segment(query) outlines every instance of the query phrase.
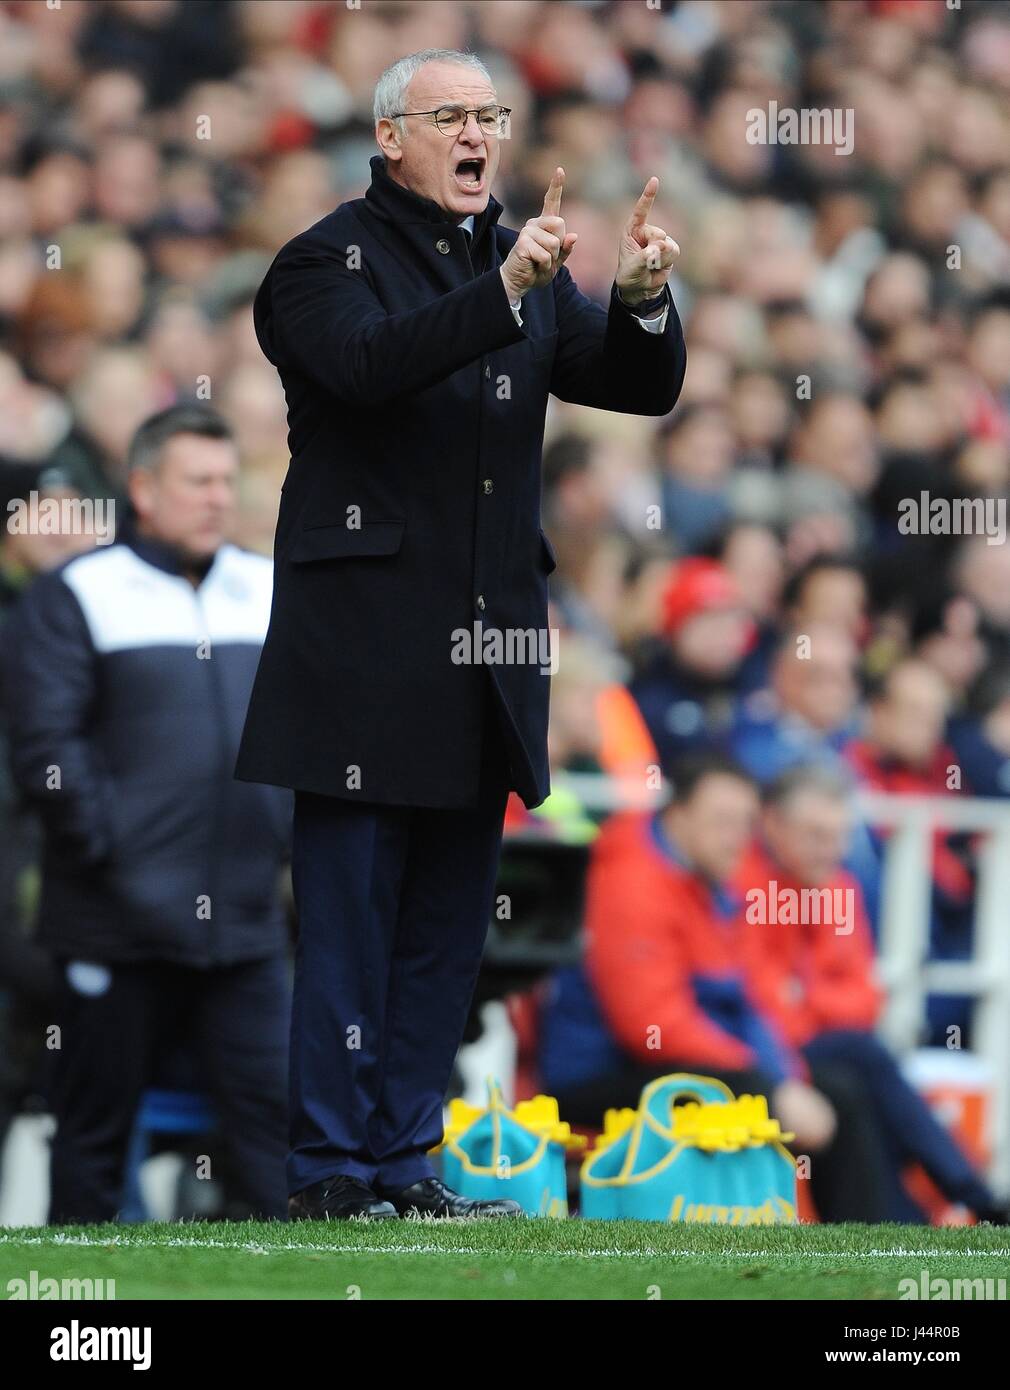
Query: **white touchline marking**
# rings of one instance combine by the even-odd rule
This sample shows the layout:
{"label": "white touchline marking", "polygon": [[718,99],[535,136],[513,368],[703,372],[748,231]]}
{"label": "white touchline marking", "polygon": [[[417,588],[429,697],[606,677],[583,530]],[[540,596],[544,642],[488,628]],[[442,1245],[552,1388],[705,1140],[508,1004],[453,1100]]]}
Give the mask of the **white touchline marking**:
{"label": "white touchline marking", "polygon": [[1009,1258],[1010,1249],[916,1250],[897,1249],[844,1252],[769,1250],[746,1251],[644,1250],[603,1249],[586,1251],[560,1250],[555,1252],[506,1250],[492,1251],[469,1246],[444,1247],[436,1245],[407,1244],[397,1245],[342,1245],[311,1242],[279,1242],[266,1245],[262,1243],[175,1237],[143,1240],[119,1235],[103,1239],[85,1236],[66,1236],[57,1232],[47,1236],[31,1237],[0,1236],[0,1245],[109,1247],[146,1250],[162,1248],[220,1249],[255,1254],[268,1254],[281,1251],[366,1255],[371,1253],[388,1254],[458,1255],[470,1257],[553,1259],[721,1259],[729,1257],[748,1259],[778,1259],[784,1257],[853,1260],[877,1258],[956,1259],[967,1258]]}

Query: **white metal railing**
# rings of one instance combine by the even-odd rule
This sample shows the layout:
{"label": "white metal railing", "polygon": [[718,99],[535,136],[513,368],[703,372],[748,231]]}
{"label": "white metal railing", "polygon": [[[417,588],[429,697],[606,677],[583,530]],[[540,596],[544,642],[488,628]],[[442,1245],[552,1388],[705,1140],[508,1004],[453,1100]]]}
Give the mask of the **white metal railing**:
{"label": "white metal railing", "polygon": [[[879,977],[888,997],[879,1032],[900,1055],[919,1046],[929,995],[958,995],[972,998],[972,1052],[986,1063],[993,1079],[990,1178],[999,1192],[1010,1192],[1010,801],[964,797],[918,797],[860,791],[856,798],[857,813],[868,826],[889,830],[884,846],[878,946]],[[979,836],[971,960],[942,962],[928,960],[932,881],[932,841],[936,829],[964,831]],[[663,792],[644,791],[640,782],[597,775],[556,775],[554,783],[575,793],[589,811],[641,809],[662,804]]]}
{"label": "white metal railing", "polygon": [[[896,1050],[903,1053],[918,1044],[928,995],[960,995],[972,998],[972,1051],[988,1064],[993,1080],[990,1177],[1001,1193],[1010,1188],[1010,801],[963,797],[913,797],[860,792],[856,803],[866,823],[891,830],[885,845],[878,947],[880,976],[889,997],[880,1032]],[[928,961],[933,833],[938,829],[957,830],[979,835],[971,959],[961,962]]]}

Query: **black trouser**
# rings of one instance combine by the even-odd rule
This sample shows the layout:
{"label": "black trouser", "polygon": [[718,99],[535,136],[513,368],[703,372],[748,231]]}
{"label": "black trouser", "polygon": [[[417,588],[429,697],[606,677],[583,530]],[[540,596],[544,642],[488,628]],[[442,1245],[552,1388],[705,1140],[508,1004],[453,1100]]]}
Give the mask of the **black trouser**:
{"label": "black trouser", "polygon": [[385,1196],[435,1174],[428,1151],[442,1139],[444,1099],[469,1013],[492,912],[509,772],[493,708],[485,720],[477,805],[464,811],[372,805],[297,791],[295,803],[292,875],[299,922],[291,1038],[291,1151],[287,1172],[292,1195],[337,1174],[357,1178]]}
{"label": "black trouser", "polygon": [[[885,1219],[887,1188],[886,1163],[880,1134],[863,1090],[851,1069],[832,1063],[811,1065],[811,1084],[825,1095],[837,1113],[837,1130],[830,1144],[810,1157],[811,1194],[822,1222],[856,1221],[877,1222]],[[775,1086],[757,1070],[724,1071],[671,1060],[658,1067],[628,1066],[621,1071],[557,1094],[561,1117],[571,1124],[598,1127],[607,1108],[637,1108],[643,1086],[656,1078],[681,1072],[700,1074],[722,1081],[735,1094],[763,1094],[770,1099]]]}
{"label": "black trouser", "polygon": [[217,1110],[221,1129],[229,1148],[237,1195],[257,1216],[287,1218],[287,1195],[285,1186],[287,1053],[290,995],[286,958],[279,956],[206,970],[163,963],[113,964],[81,970],[78,963],[61,960],[53,1021],[60,1027],[59,1046],[53,1051],[50,1096],[58,1127],[52,1144],[50,1225],[112,1221],[122,1204],[125,1158],[139,1099],[151,1081],[159,1044],[184,1038],[197,1052],[204,1086]]}

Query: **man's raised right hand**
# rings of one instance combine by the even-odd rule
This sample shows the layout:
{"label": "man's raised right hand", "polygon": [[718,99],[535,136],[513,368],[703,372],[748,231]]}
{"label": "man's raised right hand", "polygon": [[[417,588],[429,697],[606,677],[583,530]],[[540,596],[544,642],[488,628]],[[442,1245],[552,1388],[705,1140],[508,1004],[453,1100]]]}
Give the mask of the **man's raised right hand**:
{"label": "man's raised right hand", "polygon": [[577,233],[568,233],[560,213],[561,200],[564,183],[564,169],[557,167],[545,196],[541,215],[526,222],[500,270],[501,276],[511,302],[521,299],[529,290],[550,284],[570,253],[577,239]]}

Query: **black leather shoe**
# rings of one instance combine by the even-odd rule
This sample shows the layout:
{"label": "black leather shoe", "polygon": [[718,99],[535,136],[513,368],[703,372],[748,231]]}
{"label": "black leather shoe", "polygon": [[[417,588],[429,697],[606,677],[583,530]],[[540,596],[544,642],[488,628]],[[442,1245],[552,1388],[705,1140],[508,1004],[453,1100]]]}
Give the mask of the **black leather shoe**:
{"label": "black leather shoe", "polygon": [[429,1177],[395,1193],[387,1193],[386,1197],[400,1216],[429,1216],[438,1218],[459,1217],[471,1218],[514,1217],[522,1216],[524,1211],[520,1204],[510,1199],[481,1200],[469,1199],[453,1191],[435,1177]]}
{"label": "black leather shoe", "polygon": [[394,1218],[399,1214],[389,1202],[382,1199],[362,1180],[350,1176],[338,1175],[315,1184],[289,1198],[288,1208],[289,1220],[383,1219]]}

